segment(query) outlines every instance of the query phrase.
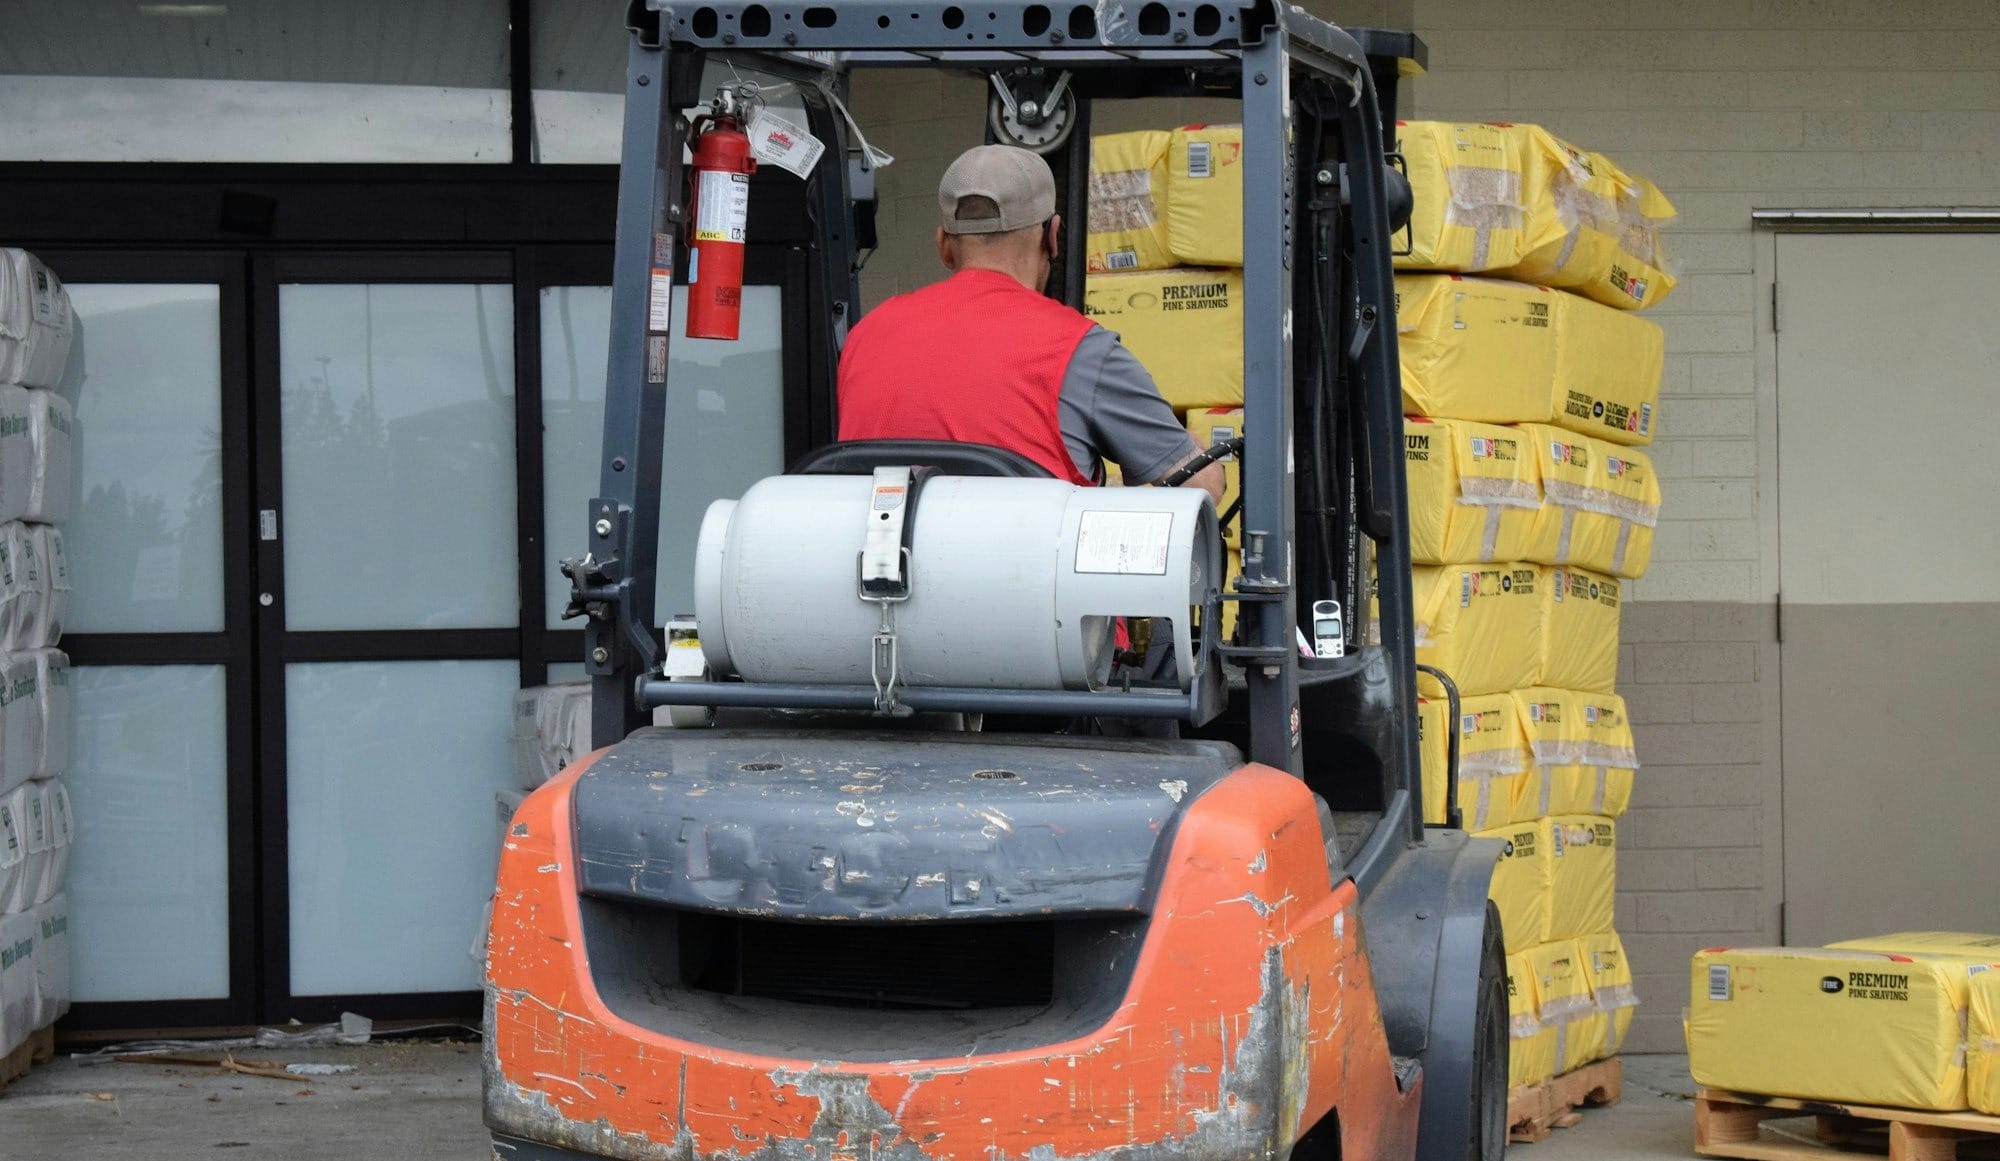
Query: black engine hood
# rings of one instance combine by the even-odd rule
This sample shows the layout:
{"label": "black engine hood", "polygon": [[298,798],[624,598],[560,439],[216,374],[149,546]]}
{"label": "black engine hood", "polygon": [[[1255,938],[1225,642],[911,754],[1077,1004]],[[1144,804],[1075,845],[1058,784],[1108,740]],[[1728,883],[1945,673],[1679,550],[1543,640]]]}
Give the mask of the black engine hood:
{"label": "black engine hood", "polygon": [[574,804],[580,887],[586,894],[680,908],[788,919],[934,920],[1147,912],[1155,884],[1154,869],[1187,805],[1243,762],[1235,747],[1211,742],[944,733],[650,729],[637,732],[602,756],[577,780]]}

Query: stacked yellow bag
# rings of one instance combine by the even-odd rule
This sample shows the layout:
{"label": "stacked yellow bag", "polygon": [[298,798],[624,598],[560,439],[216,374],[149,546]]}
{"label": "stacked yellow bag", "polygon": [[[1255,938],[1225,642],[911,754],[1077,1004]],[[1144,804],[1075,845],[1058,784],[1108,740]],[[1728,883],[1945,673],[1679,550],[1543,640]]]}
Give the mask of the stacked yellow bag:
{"label": "stacked yellow bag", "polygon": [[1674,216],[1672,205],[1651,182],[1630,175],[1603,155],[1579,150],[1535,124],[1399,122],[1397,135],[1414,196],[1407,252],[1395,259],[1401,268],[1466,272],[1490,271],[1508,279],[1569,289],[1623,310],[1645,308],[1663,300],[1675,285],[1661,244],[1660,227]]}
{"label": "stacked yellow bag", "polygon": [[1554,1033],[1557,1072],[1568,1072],[1603,1056],[1603,1029],[1585,960],[1575,939],[1561,939],[1532,948],[1524,954],[1536,978],[1540,1015],[1543,1025]]}
{"label": "stacked yellow bag", "polygon": [[1578,937],[1576,943],[1584,966],[1590,980],[1597,1025],[1592,1042],[1598,1057],[1614,1056],[1620,1051],[1631,1022],[1634,1008],[1640,1003],[1634,991],[1632,974],[1621,939],[1614,931]]}
{"label": "stacked yellow bag", "polygon": [[[1664,346],[1660,327],[1633,314],[1672,291],[1658,228],[1673,210],[1653,185],[1530,124],[1405,122],[1397,130],[1415,199],[1411,223],[1396,261],[1397,315],[1419,659],[1449,672],[1467,695],[1461,717],[1460,796],[1468,826],[1507,845],[1490,891],[1505,924],[1516,988],[1533,987],[1536,1015],[1516,1028],[1517,1084],[1617,1052],[1637,1001],[1614,921],[1617,821],[1629,806],[1638,758],[1624,704],[1615,692],[1625,580],[1642,576],[1649,562],[1661,491],[1643,447],[1656,437]],[[1483,699],[1505,681],[1528,752],[1525,770],[1501,774],[1492,750],[1467,760],[1465,724],[1500,726]],[[1488,597],[1487,572],[1538,600],[1539,616]],[[1511,820],[1502,827],[1494,800],[1503,778],[1514,786]],[[1441,794],[1448,777],[1426,770],[1426,800]],[[1420,692],[1435,699],[1437,683],[1420,677]],[[1446,761],[1436,746],[1426,746],[1425,761]],[[1530,999],[1515,995],[1517,1018]]]}
{"label": "stacked yellow bag", "polygon": [[1548,939],[1563,939],[1612,931],[1615,896],[1616,821],[1606,816],[1565,815],[1542,820],[1547,829],[1551,869],[1551,897]]}
{"label": "stacked yellow bag", "polygon": [[1973,1109],[1992,1115],[2000,1115],[2000,972],[1988,971],[1975,976],[1970,984],[1966,1077],[1968,1102]]}
{"label": "stacked yellow bag", "polygon": [[1242,266],[1243,258],[1242,126],[1238,125],[1190,125],[1171,132],[1167,155],[1168,202],[1166,220],[1169,246],[1178,262],[1189,265]]}
{"label": "stacked yellow bag", "polygon": [[1659,482],[1645,453],[1608,444],[1549,425],[1524,425],[1521,429],[1537,458],[1545,501],[1530,537],[1529,559],[1556,565],[1574,565],[1624,578],[1639,578],[1649,562],[1661,501]]}
{"label": "stacked yellow bag", "polygon": [[1615,443],[1644,446],[1653,439],[1663,354],[1663,332],[1649,320],[1542,286],[1471,277],[1407,272],[1396,275],[1398,341],[1405,409],[1411,414],[1499,423],[1550,423]]}
{"label": "stacked yellow bag", "polygon": [[1614,933],[1603,934],[1550,942],[1507,956],[1511,1047],[1510,1086],[1532,1085],[1620,1051],[1636,1003],[1621,941]]}
{"label": "stacked yellow bag", "polygon": [[1542,503],[1537,458],[1517,429],[1473,422],[1409,417],[1405,424],[1405,469],[1408,497],[1410,546],[1413,561],[1422,564],[1518,560],[1528,547]]}
{"label": "stacked yellow bag", "polygon": [[[1673,289],[1658,231],[1673,209],[1650,183],[1531,125],[1407,122],[1397,127],[1415,203],[1395,266],[1417,660],[1447,672],[1462,698],[1453,719],[1440,682],[1420,675],[1417,711],[1424,815],[1431,825],[1447,821],[1449,742],[1459,743],[1457,810],[1466,829],[1507,844],[1491,890],[1504,922],[1516,1022],[1514,1082],[1529,1083],[1618,1050],[1631,1014],[1631,976],[1612,926],[1617,819],[1629,806],[1637,760],[1624,704],[1614,691],[1625,585],[1647,569],[1661,495],[1644,447],[1657,433],[1663,352],[1662,329],[1634,313]],[[1240,126],[1198,126],[1096,139],[1087,312],[1140,356],[1201,446],[1240,432],[1243,425],[1243,140]],[[1238,465],[1229,461],[1224,509],[1239,495]],[[1373,592],[1366,642],[1380,643]],[[1238,570],[1232,527],[1230,575]]]}
{"label": "stacked yellow bag", "polygon": [[1548,941],[1554,871],[1547,820],[1528,820],[1502,828],[1473,832],[1473,837],[1494,840],[1502,844],[1502,855],[1494,872],[1489,894],[1501,916],[1505,949],[1510,953],[1523,952]]}
{"label": "stacked yellow bag", "polygon": [[1528,227],[1538,237],[1552,235],[1505,272],[1507,277],[1573,290],[1620,310],[1652,306],[1670,293],[1676,280],[1659,267],[1665,262],[1660,243],[1660,226],[1675,215],[1672,206],[1652,183],[1632,177],[1601,154],[1579,150],[1537,127],[1527,126],[1528,182],[1533,191]]}
{"label": "stacked yellow bag", "polygon": [[1615,683],[1620,635],[1622,584],[1618,579],[1576,567],[1557,567],[1550,570],[1541,681],[1545,685],[1581,690],[1610,691]]}
{"label": "stacked yellow bag", "polygon": [[[1539,595],[1545,572],[1535,565],[1514,563],[1418,566],[1412,572],[1412,594],[1418,662],[1442,669],[1453,678],[1462,696],[1502,693],[1534,684],[1539,673],[1545,607]],[[1419,689],[1427,696],[1442,696],[1442,690],[1428,676],[1420,676]]]}
{"label": "stacked yellow bag", "polygon": [[1237,270],[1175,269],[1094,274],[1087,279],[1084,314],[1113,333],[1140,359],[1177,412],[1196,408],[1241,407],[1244,395],[1242,276]]}
{"label": "stacked yellow bag", "polygon": [[1459,738],[1459,776],[1457,801],[1466,830],[1486,830],[1507,825],[1516,817],[1516,801],[1523,793],[1523,783],[1535,769],[1519,707],[1512,693],[1498,693],[1462,698],[1457,726]]}
{"label": "stacked yellow bag", "polygon": [[1623,699],[1616,694],[1537,687],[1514,692],[1522,726],[1527,736],[1534,769],[1521,783],[1522,796],[1515,801],[1515,818],[1589,815],[1613,819],[1626,813],[1638,762]]}
{"label": "stacked yellow bag", "polygon": [[1175,265],[1168,241],[1165,210],[1166,168],[1169,134],[1156,130],[1095,136],[1092,140],[1087,233],[1087,268],[1091,273],[1163,269]]}
{"label": "stacked yellow bag", "polygon": [[1906,932],[1834,943],[1830,947],[1965,961],[1969,972],[1964,1052],[1965,1052],[1966,1104],[1974,1110],[2000,1116],[2000,971],[1987,970],[1989,964],[2000,962],[2000,936],[1953,932]]}
{"label": "stacked yellow bag", "polygon": [[1703,1086],[1761,1094],[1938,1111],[1963,1110],[1968,1104],[1966,1018],[1973,983],[2000,965],[1949,955],[1900,955],[1846,948],[1707,949],[1693,957],[1687,1031],[1692,1077]]}
{"label": "stacked yellow bag", "polygon": [[1529,201],[1527,160],[1523,153],[1524,135],[1495,123],[1397,122],[1397,148],[1404,157],[1414,197],[1409,232],[1409,253],[1396,257],[1398,267],[1429,270],[1478,271],[1506,268],[1520,261],[1533,247],[1525,233]]}
{"label": "stacked yellow bag", "polygon": [[1540,1083],[1556,1075],[1558,1070],[1557,1031],[1544,1023],[1540,1010],[1534,966],[1525,952],[1506,956],[1510,1022],[1510,1052],[1509,1085],[1515,1087]]}

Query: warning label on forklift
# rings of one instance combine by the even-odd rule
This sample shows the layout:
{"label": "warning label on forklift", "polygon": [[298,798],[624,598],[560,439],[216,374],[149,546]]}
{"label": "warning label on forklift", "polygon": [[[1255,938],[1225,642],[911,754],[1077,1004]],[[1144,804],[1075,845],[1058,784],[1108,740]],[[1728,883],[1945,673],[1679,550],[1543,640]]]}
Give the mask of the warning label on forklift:
{"label": "warning label on forklift", "polygon": [[1166,575],[1173,518],[1171,513],[1095,511],[1082,514],[1078,531],[1074,572],[1085,573]]}
{"label": "warning label on forklift", "polygon": [[748,174],[701,171],[697,196],[697,211],[695,227],[695,240],[701,242],[717,241],[741,244],[745,242],[749,195],[749,178]]}
{"label": "warning label on forklift", "polygon": [[673,250],[673,238],[665,233],[655,233],[653,237],[653,250],[649,281],[648,330],[655,333],[664,333],[671,330],[671,305]]}

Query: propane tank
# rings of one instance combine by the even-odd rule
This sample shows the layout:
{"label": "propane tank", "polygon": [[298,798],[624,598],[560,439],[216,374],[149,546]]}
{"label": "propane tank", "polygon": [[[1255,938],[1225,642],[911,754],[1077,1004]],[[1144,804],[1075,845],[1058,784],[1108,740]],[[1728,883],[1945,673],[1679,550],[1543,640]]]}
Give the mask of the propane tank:
{"label": "propane tank", "polygon": [[699,115],[693,125],[692,149],[687,333],[691,338],[738,340],[743,280],[750,176],[756,169],[736,90],[726,87],[718,92],[710,112]]}

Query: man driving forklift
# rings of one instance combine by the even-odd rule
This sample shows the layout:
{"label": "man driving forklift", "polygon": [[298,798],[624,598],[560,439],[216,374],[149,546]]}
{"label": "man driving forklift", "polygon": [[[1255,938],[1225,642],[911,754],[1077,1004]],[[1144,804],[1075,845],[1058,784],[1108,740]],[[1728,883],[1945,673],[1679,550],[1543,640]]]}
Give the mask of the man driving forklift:
{"label": "man driving forklift", "polygon": [[[1144,484],[1166,477],[1200,453],[1146,370],[1112,333],[1042,292],[1058,255],[1061,227],[1053,175],[1044,158],[1024,148],[983,144],[958,156],[939,185],[938,256],[950,276],[920,290],[894,297],[869,312],[849,335],[838,369],[839,439],[922,439],[989,444],[1024,455],[1057,478],[1081,485],[1103,483],[1102,460],[1115,462],[1127,483]],[[1225,481],[1221,464],[1209,464],[1184,482],[1221,500]]]}

